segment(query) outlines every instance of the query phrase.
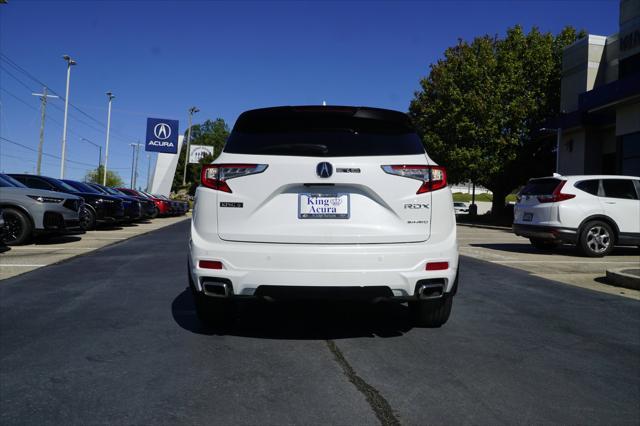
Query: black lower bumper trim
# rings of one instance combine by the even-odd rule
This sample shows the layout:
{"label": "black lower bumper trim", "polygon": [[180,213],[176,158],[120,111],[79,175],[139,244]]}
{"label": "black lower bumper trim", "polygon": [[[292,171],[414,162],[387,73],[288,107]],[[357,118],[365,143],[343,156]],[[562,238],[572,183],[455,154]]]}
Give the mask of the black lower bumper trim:
{"label": "black lower bumper trim", "polygon": [[574,243],[577,241],[577,230],[572,228],[555,227],[535,225],[513,224],[512,229],[516,235],[528,238],[533,238]]}

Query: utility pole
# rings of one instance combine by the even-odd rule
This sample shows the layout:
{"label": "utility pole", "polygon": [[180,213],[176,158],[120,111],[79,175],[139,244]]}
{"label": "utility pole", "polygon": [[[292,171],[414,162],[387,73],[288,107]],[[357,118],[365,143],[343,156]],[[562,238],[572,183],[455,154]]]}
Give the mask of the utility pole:
{"label": "utility pole", "polygon": [[66,83],[65,106],[64,110],[63,133],[62,141],[61,160],[60,175],[60,179],[64,178],[65,167],[66,145],[67,131],[68,111],[69,97],[70,77],[71,67],[77,64],[70,56],[64,54],[63,58],[67,63],[67,78]]}
{"label": "utility pole", "polygon": [[115,97],[111,91],[106,92],[108,99],[108,111],[107,124],[106,141],[105,158],[104,169],[103,174],[104,172],[103,180],[102,184],[106,186],[107,170],[107,166],[109,151],[110,126],[111,114],[111,105],[112,101]]}
{"label": "utility pole", "polygon": [[40,137],[39,141],[37,163],[36,172],[37,176],[41,174],[41,167],[42,155],[44,140],[44,133],[46,110],[47,98],[58,98],[58,96],[52,95],[47,95],[47,88],[45,85],[43,88],[43,93],[32,93],[33,96],[39,96],[41,100],[41,116]]}
{"label": "utility pole", "polygon": [[188,110],[189,114],[188,124],[187,137],[187,146],[185,156],[185,160],[183,177],[183,181],[182,185],[185,186],[186,184],[186,176],[188,168],[189,163],[190,139],[191,135],[192,119],[192,114],[199,112],[198,108],[194,106]]}
{"label": "utility pole", "polygon": [[130,189],[135,189],[136,182],[137,178],[138,158],[139,154],[139,149],[142,144],[138,143],[131,143],[130,145],[132,148],[132,167],[130,185]]}
{"label": "utility pole", "polygon": [[98,148],[99,150],[99,158],[97,171],[98,175],[98,181],[99,179],[99,175],[102,157],[102,147],[99,145],[86,138],[82,137],[84,138],[81,138],[81,141],[84,141]]}

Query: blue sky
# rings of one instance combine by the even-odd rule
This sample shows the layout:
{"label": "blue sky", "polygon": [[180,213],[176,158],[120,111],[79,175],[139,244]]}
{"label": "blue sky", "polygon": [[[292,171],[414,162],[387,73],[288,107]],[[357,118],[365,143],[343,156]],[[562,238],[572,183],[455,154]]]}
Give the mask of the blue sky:
{"label": "blue sky", "polygon": [[[64,93],[66,66],[61,56],[69,53],[79,64],[72,69],[70,102],[92,118],[72,109],[70,113],[67,158],[76,162],[67,164],[67,177],[81,179],[91,164],[97,163],[97,148],[79,140],[84,137],[104,146],[107,100],[105,91],[114,91],[110,164],[128,182],[132,155],[129,143],[144,139],[146,116],[179,119],[181,133],[186,127],[187,109],[194,105],[201,108],[194,121],[222,117],[231,127],[239,113],[247,109],[266,106],[320,103],[375,106],[406,111],[420,80],[448,46],[454,45],[458,38],[469,39],[482,34],[504,34],[506,27],[521,23],[527,31],[533,26],[555,33],[568,24],[595,34],[608,35],[617,32],[618,1],[497,1],[331,2],[105,1],[31,1],[9,0],[9,4],[0,5],[0,52],[58,93]],[[42,91],[39,84],[2,61],[0,72],[0,136],[36,149],[39,135],[40,101],[29,90]],[[0,170],[7,172],[34,172],[36,153],[0,141]],[[59,156],[61,148],[63,102],[53,99],[48,106],[44,152]],[[58,177],[59,160],[45,156],[42,173]],[[138,182],[146,182],[146,158],[141,164]]]}

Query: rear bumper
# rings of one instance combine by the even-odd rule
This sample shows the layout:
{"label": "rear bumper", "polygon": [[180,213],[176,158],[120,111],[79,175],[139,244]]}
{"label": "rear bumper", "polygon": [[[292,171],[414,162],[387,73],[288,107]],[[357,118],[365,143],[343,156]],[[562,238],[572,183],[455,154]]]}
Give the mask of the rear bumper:
{"label": "rear bumper", "polygon": [[519,224],[514,223],[512,227],[514,234],[528,238],[535,238],[547,240],[559,241],[573,243],[577,243],[577,229],[573,228],[567,228],[550,226]]}
{"label": "rear bumper", "polygon": [[[443,242],[435,243],[382,244],[287,244],[216,242],[205,241],[193,230],[190,243],[189,268],[193,286],[196,291],[203,292],[203,282],[226,282],[229,287],[228,293],[235,296],[260,296],[274,291],[286,295],[323,294],[330,299],[354,289],[356,293],[369,291],[378,297],[405,300],[415,299],[418,284],[431,283],[441,283],[443,293],[448,293],[453,290],[458,268],[458,255],[455,232]],[[221,261],[224,269],[207,269],[199,267],[199,260]],[[448,261],[449,267],[445,270],[425,271],[427,262],[439,262]]]}

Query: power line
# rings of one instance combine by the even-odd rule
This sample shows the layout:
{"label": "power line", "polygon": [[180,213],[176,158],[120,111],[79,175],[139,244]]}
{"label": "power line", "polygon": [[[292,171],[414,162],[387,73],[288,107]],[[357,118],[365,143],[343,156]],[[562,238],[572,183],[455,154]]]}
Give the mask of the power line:
{"label": "power line", "polygon": [[34,90],[16,76],[13,74],[5,67],[0,64],[0,70],[1,68],[4,72],[5,73],[11,77],[21,85],[31,92]]}
{"label": "power line", "polygon": [[[53,94],[58,96],[63,102],[66,98],[52,89],[46,84],[22,67],[12,60],[5,54],[0,52],[0,58],[13,67],[18,71],[22,73],[37,83],[41,86],[47,87],[49,91]],[[105,123],[102,122],[75,105],[70,102],[69,101],[69,105],[78,112],[92,121],[98,124],[102,128],[98,129],[92,128],[97,131],[103,131],[106,127]],[[119,132],[114,130],[115,133],[120,133],[121,137],[129,139],[135,139],[123,134]],[[87,122],[82,123],[90,127]],[[75,117],[76,120],[82,122],[82,121]],[[29,88],[30,91],[34,89]],[[123,139],[122,142],[126,142]]]}
{"label": "power line", "polygon": [[[0,140],[1,140],[34,152],[37,152],[37,150],[24,144],[17,142],[2,136],[0,136]],[[68,159],[66,161],[71,163],[88,166],[90,167],[94,167],[94,164],[91,164],[77,161]],[[62,158],[61,157],[51,154],[43,152],[43,155],[52,158],[60,160]]]}
{"label": "power line", "polygon": [[34,110],[37,111],[39,110],[35,107],[36,106],[31,105],[11,92],[2,87],[0,90],[1,90],[7,94],[23,104],[29,108]]}

